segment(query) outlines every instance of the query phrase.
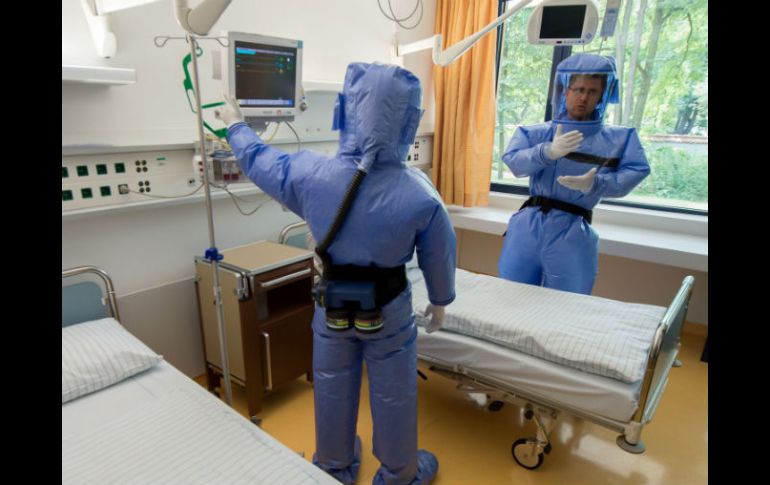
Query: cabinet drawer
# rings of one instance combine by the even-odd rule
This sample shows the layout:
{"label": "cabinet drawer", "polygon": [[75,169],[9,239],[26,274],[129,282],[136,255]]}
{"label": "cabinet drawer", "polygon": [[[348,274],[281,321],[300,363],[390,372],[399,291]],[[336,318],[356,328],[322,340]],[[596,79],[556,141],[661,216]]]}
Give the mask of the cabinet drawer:
{"label": "cabinet drawer", "polygon": [[310,278],[311,283],[313,278],[313,269],[312,260],[306,260],[263,273],[251,275],[251,291],[256,294],[274,290],[286,285],[290,285],[299,280]]}

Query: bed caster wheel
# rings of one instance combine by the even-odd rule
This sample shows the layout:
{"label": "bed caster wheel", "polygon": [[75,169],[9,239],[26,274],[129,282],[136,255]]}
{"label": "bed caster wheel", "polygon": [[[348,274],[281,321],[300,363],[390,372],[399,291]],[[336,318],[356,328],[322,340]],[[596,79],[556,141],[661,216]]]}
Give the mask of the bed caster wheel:
{"label": "bed caster wheel", "polygon": [[526,410],[524,414],[524,416],[527,420],[531,420],[534,416],[534,412],[531,410]]}
{"label": "bed caster wheel", "polygon": [[496,412],[501,410],[504,404],[504,402],[500,401],[494,401],[489,404],[488,409],[488,410],[492,412]]}
{"label": "bed caster wheel", "polygon": [[544,453],[549,455],[552,450],[552,446],[549,442],[544,448]]}
{"label": "bed caster wheel", "polygon": [[634,454],[639,454],[643,453],[646,449],[645,444],[641,440],[635,445],[630,443],[626,440],[624,435],[619,435],[616,440],[616,444],[622,449],[627,452]]}
{"label": "bed caster wheel", "polygon": [[512,446],[512,454],[515,461],[521,466],[526,469],[533,470],[541,466],[545,457],[542,452],[535,454],[537,447],[534,440],[530,441],[529,439],[523,438],[515,441]]}
{"label": "bed caster wheel", "polygon": [[250,419],[250,421],[254,424],[259,427],[261,426],[261,419],[256,416],[251,416]]}

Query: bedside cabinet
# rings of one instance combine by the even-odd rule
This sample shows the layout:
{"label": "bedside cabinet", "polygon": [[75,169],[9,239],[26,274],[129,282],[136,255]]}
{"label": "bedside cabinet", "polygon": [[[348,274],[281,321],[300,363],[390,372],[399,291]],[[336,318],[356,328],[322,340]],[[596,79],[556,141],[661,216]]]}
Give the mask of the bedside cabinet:
{"label": "bedside cabinet", "polygon": [[[224,258],[219,264],[219,275],[228,350],[231,381],[246,389],[249,415],[254,419],[261,409],[261,403],[264,395],[304,374],[312,381],[312,321],[314,306],[311,294],[314,274],[313,252],[265,241],[221,251]],[[208,387],[212,391],[219,386],[222,372],[216,305],[214,296],[212,267],[209,261],[201,257],[195,257],[196,281],[201,329],[203,337]]]}

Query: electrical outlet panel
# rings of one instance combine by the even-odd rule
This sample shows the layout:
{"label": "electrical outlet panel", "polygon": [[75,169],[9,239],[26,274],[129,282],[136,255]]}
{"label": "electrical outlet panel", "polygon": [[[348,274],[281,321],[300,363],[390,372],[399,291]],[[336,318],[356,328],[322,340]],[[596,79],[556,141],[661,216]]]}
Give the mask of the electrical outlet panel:
{"label": "electrical outlet panel", "polygon": [[75,210],[113,206],[150,200],[148,196],[155,194],[166,196],[183,195],[190,193],[188,182],[191,175],[190,160],[194,154],[192,149],[170,151],[73,155],[62,156],[62,213]]}
{"label": "electrical outlet panel", "polygon": [[411,147],[407,156],[407,164],[423,170],[429,175],[432,164],[432,154],[433,156],[432,145],[433,139],[432,135],[428,136],[417,136]]}
{"label": "electrical outlet panel", "polygon": [[[170,197],[191,195],[192,190],[202,183],[202,167],[192,148],[153,152],[149,151],[62,156],[62,213],[94,208],[111,208]],[[253,183],[243,174],[235,158],[213,158],[213,165],[209,174],[211,182],[227,185],[231,188],[253,187]],[[423,135],[416,138],[407,156],[407,164],[425,171],[429,176],[432,160],[432,135]],[[302,143],[302,148],[333,157],[337,152],[339,143],[335,140],[321,141],[306,141]],[[297,151],[297,144],[290,142],[274,143],[274,147],[290,153]]]}
{"label": "electrical outlet panel", "polygon": [[[209,182],[218,185],[225,185],[235,183],[249,182],[248,178],[242,171],[236,158],[231,155],[226,157],[218,156],[211,156],[207,157],[208,173]],[[200,155],[196,154],[192,159],[193,170],[196,174],[198,184],[204,182],[203,163]]]}

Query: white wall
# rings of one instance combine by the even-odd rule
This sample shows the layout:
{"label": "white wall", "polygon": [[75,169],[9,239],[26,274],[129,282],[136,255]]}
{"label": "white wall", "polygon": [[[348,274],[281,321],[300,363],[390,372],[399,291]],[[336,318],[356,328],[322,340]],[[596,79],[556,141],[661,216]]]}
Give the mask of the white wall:
{"label": "white wall", "polygon": [[[198,203],[98,215],[62,220],[62,266],[69,267],[85,264],[101,266],[109,272],[115,283],[117,293],[122,296],[194,276],[193,257],[202,255],[209,246],[207,218],[203,202]],[[220,250],[263,239],[276,241],[280,230],[289,223],[300,221],[299,217],[290,212],[284,212],[280,205],[272,200],[251,216],[241,216],[229,198],[213,201],[216,244]],[[240,203],[245,210],[252,210],[258,204]],[[257,200],[256,195],[242,197],[248,200]]]}
{"label": "white wall", "polygon": [[[132,68],[136,70],[138,82],[133,85],[111,87],[62,85],[62,145],[91,143],[134,144],[189,142],[196,137],[195,118],[189,109],[182,86],[182,58],[190,51],[185,41],[170,41],[163,49],[154,47],[154,36],[183,36],[183,31],[174,20],[172,0],[166,0],[110,14],[111,27],[117,38],[117,55],[111,59],[100,58],[96,54],[79,0],[62,0],[62,64]],[[212,36],[223,30],[232,30],[304,40],[303,80],[343,81],[346,66],[352,61],[392,63],[391,46],[396,32],[407,42],[432,35],[435,10],[435,0],[424,0],[425,13],[418,29],[405,31],[383,16],[374,0],[234,0],[211,31]],[[433,110],[432,68],[429,51],[409,55],[403,59],[403,65],[414,72],[423,83],[425,115],[422,130],[432,130]],[[199,59],[203,103],[221,99],[221,81],[212,79],[212,50],[220,46],[215,41],[203,41],[204,55]],[[414,0],[392,0],[397,15],[404,16],[414,5]]]}

